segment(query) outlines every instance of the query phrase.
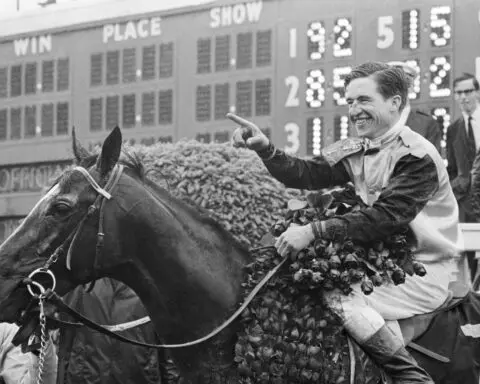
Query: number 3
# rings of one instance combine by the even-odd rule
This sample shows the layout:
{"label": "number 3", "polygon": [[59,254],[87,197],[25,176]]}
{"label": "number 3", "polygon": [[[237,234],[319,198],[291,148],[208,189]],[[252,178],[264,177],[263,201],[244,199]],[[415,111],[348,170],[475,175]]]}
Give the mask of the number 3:
{"label": "number 3", "polygon": [[394,40],[394,32],[391,27],[393,24],[393,16],[382,16],[378,18],[378,30],[377,28],[378,35],[377,44],[377,48],[381,49],[385,49],[389,47],[393,44]]}
{"label": "number 3", "polygon": [[284,129],[287,134],[287,143],[288,143],[284,148],[285,152],[288,154],[293,154],[297,153],[300,147],[299,132],[299,126],[295,123],[290,122],[286,124]]}

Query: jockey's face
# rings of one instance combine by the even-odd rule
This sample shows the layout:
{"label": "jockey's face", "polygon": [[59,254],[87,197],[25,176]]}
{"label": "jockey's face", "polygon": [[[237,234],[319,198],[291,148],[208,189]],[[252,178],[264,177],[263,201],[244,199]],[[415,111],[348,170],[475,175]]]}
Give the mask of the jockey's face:
{"label": "jockey's face", "polygon": [[400,113],[401,97],[397,95],[389,98],[385,98],[379,93],[377,83],[373,76],[353,79],[348,85],[346,89],[346,99],[349,106],[349,117],[357,132],[360,137],[365,137],[372,139],[379,137],[391,128],[398,120]]}

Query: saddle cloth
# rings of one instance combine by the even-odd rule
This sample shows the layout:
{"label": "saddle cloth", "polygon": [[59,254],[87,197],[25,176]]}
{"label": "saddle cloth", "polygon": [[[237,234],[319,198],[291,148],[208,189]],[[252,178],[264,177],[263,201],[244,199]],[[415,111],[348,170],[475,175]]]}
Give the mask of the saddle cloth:
{"label": "saddle cloth", "polygon": [[426,314],[417,315],[406,319],[399,320],[398,322],[400,326],[405,343],[407,345],[414,340],[415,340],[425,333],[430,325],[435,316],[442,312],[447,311],[455,306],[461,302],[465,298],[454,298],[452,293],[450,292],[449,296],[441,307],[434,311]]}
{"label": "saddle cloth", "polygon": [[[454,298],[450,296],[441,308],[431,313],[415,316],[411,318],[399,321],[408,348],[417,361],[432,377],[435,383],[450,384],[478,384],[480,372],[480,294],[471,291],[461,298]],[[378,383],[379,372],[361,349],[357,343],[350,341],[351,349],[355,362],[351,374],[352,382]],[[382,383],[390,383],[389,379],[382,375]]]}

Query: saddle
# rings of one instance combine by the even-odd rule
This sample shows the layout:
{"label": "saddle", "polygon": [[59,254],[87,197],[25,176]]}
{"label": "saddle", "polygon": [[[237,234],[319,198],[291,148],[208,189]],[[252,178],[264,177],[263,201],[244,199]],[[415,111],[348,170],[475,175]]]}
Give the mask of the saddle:
{"label": "saddle", "polygon": [[[455,297],[451,293],[440,308],[430,313],[415,316],[398,322],[403,333],[406,345],[416,360],[432,377],[435,383],[455,383],[478,384],[480,361],[480,293],[470,291],[463,297]],[[349,339],[349,344],[353,355],[359,364],[353,365],[353,375],[360,378],[357,382],[365,382],[365,377],[373,377],[378,374],[369,364],[367,356],[358,344]],[[390,383],[383,375],[383,383]],[[367,381],[373,383],[378,381]]]}
{"label": "saddle", "polygon": [[432,351],[418,345],[414,341],[421,337],[429,328],[434,318],[440,313],[450,310],[460,304],[464,299],[464,297],[454,297],[452,292],[450,290],[449,295],[443,304],[436,310],[429,313],[417,315],[410,318],[399,320],[398,323],[399,323],[406,346],[428,355],[439,360],[443,360],[441,355],[438,355]]}
{"label": "saddle", "polygon": [[434,318],[437,314],[441,312],[446,311],[451,308],[457,303],[464,298],[454,298],[452,292],[449,292],[449,295],[443,304],[436,310],[432,312],[424,314],[416,315],[412,317],[400,320],[398,320],[406,345],[423,335],[426,331]]}

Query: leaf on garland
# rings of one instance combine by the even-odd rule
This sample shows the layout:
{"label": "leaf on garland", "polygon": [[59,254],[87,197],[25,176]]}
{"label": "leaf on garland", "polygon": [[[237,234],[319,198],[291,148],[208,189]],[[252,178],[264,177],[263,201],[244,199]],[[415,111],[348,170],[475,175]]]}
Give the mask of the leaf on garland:
{"label": "leaf on garland", "polygon": [[287,204],[287,207],[289,211],[293,212],[298,211],[304,209],[308,207],[308,203],[305,201],[301,201],[297,199],[290,199]]}

